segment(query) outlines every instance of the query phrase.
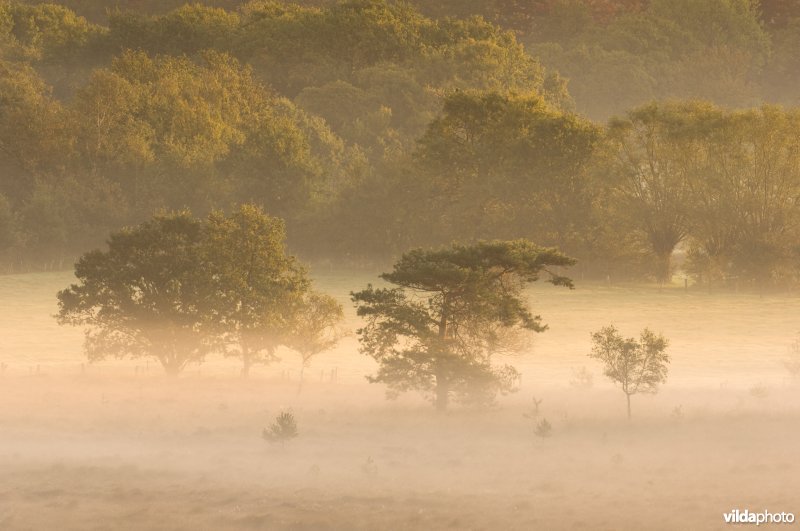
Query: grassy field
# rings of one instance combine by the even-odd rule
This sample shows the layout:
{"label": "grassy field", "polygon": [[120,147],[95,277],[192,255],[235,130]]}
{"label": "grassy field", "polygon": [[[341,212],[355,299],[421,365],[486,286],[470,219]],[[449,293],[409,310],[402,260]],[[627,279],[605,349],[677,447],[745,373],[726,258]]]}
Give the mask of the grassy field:
{"label": "grassy field", "polygon": [[[413,399],[385,404],[379,391],[363,385],[309,384],[299,396],[291,383],[258,378],[249,381],[190,375],[174,383],[154,376],[129,377],[36,375],[4,379],[0,468],[0,529],[509,529],[723,529],[722,514],[734,508],[797,512],[800,405],[798,389],[782,389],[760,399],[745,391],[665,392],[658,399],[682,406],[671,411],[645,400],[636,402],[631,424],[622,417],[622,398],[616,390],[552,391],[542,395],[541,413],[554,427],[548,438],[534,436],[532,421],[523,415],[531,409],[523,400],[510,400],[497,410],[478,412],[454,411],[443,417]],[[260,434],[279,411],[290,407],[298,420],[299,437],[283,446],[262,441]]]}
{"label": "grassy field", "polygon": [[[662,289],[651,286],[615,286],[579,285],[574,291],[540,284],[529,291],[531,305],[549,327],[547,331],[534,337],[528,350],[510,359],[499,360],[516,365],[523,373],[525,387],[532,389],[539,386],[568,386],[573,369],[584,367],[596,374],[596,384],[603,385],[598,370],[586,356],[590,349],[590,333],[607,324],[615,324],[627,335],[636,335],[645,326],[662,333],[671,340],[672,363],[670,386],[715,388],[731,386],[745,389],[759,384],[771,387],[786,385],[787,374],[782,364],[790,344],[800,334],[800,297],[775,294],[763,296],[746,293],[714,293],[676,288]],[[52,316],[57,310],[55,294],[74,280],[69,272],[0,276],[0,361],[5,362],[10,373],[28,373],[34,369],[76,372],[84,361],[81,330],[58,326]],[[374,368],[372,361],[359,354],[355,334],[343,340],[337,348],[316,360],[309,373],[313,379],[338,368],[339,381],[359,384]],[[346,308],[346,327],[353,333],[360,324],[349,300],[350,291],[359,289],[376,280],[376,275],[339,273],[317,274],[316,287],[338,298]],[[299,368],[297,357],[286,351],[284,362],[255,370],[267,377],[285,375],[296,378]],[[240,369],[234,361],[211,358],[204,366],[190,368],[190,372],[236,375]],[[146,363],[111,360],[88,368],[94,372],[125,370],[133,371]]]}
{"label": "grassy field", "polygon": [[[359,354],[353,336],[315,362],[301,394],[297,388],[297,360],[289,355],[277,366],[259,368],[249,380],[240,379],[235,361],[213,359],[171,382],[152,363],[110,360],[82,368],[81,331],[55,325],[55,292],[71,281],[68,273],[0,277],[0,360],[6,367],[0,378],[0,529],[314,529],[724,529],[723,513],[735,509],[800,512],[797,449],[800,438],[800,388],[780,365],[798,330],[799,301],[791,296],[710,293],[648,287],[580,286],[574,292],[540,285],[529,293],[534,307],[551,329],[533,339],[530,351],[511,360],[523,373],[523,388],[485,412],[456,409],[441,417],[415,394],[388,403],[381,388],[364,382],[374,365]],[[600,369],[587,356],[590,332],[612,322],[632,336],[646,325],[669,336],[673,361],[669,381],[658,395],[633,397],[634,421],[625,420],[624,395],[604,380]],[[293,410],[301,435],[284,446],[263,441],[260,433],[280,411]],[[342,299],[371,280],[367,275],[318,275],[317,286]],[[582,390],[571,386],[572,369],[585,366],[593,375],[595,384]],[[553,425],[550,437],[536,437],[533,424],[544,417]],[[542,400],[536,421],[532,419],[532,396]],[[348,304],[348,326],[359,326]],[[330,370],[338,370],[338,380],[330,381]]]}

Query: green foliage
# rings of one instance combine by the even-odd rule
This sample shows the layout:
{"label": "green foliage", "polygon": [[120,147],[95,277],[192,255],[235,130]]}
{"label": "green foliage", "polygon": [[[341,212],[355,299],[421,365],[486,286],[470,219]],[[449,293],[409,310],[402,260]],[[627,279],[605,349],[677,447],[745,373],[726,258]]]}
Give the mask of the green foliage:
{"label": "green foliage", "polygon": [[795,256],[794,238],[800,226],[800,215],[792,199],[800,190],[800,160],[798,156],[797,135],[800,130],[800,118],[797,111],[765,106],[754,110],[730,112],[706,103],[654,103],[630,112],[626,119],[613,121],[609,130],[616,147],[614,200],[623,206],[621,212],[634,232],[640,236],[656,259],[654,275],[664,282],[670,279],[670,257],[677,246],[683,245],[688,249],[686,269],[699,281],[711,284],[733,281],[737,284],[750,283],[762,286],[795,276],[791,265]]}
{"label": "green foliage", "polygon": [[221,51],[228,51],[239,30],[240,21],[237,13],[198,4],[186,4],[160,16],[150,16],[127,12],[117,11],[110,14],[109,23],[112,44],[123,49],[140,49],[170,55],[194,54],[207,49],[213,49]]}
{"label": "green foliage", "polygon": [[215,303],[209,310],[208,320],[222,337],[226,355],[239,357],[243,363],[243,375],[247,375],[255,363],[269,363],[276,360],[275,351],[297,324],[295,318],[310,318],[309,309],[299,307],[310,286],[306,272],[294,257],[286,255],[284,244],[284,226],[281,220],[267,216],[261,209],[252,205],[243,205],[229,216],[219,211],[212,212],[207,219],[202,261],[208,274],[213,279]]}
{"label": "green foliage", "polygon": [[438,98],[423,86],[416,78],[414,71],[389,64],[381,64],[362,69],[352,82],[338,80],[319,87],[307,87],[298,94],[295,101],[301,108],[324,118],[334,131],[345,139],[357,144],[369,154],[371,160],[395,159],[397,155],[412,149],[413,140],[420,136],[439,104]]}
{"label": "green foliage", "polygon": [[49,88],[32,68],[19,63],[0,61],[0,165],[4,169],[5,177],[0,183],[0,190],[17,199],[30,191],[34,178],[46,178],[60,174],[69,155],[72,141],[70,117],[61,103],[52,98]]}
{"label": "green foliage", "polygon": [[187,213],[183,213],[159,215],[139,226],[112,234],[106,251],[95,250],[86,254],[76,263],[75,274],[79,282],[60,292],[58,321],[63,324],[87,325],[86,349],[90,362],[108,357],[155,357],[169,375],[176,375],[190,363],[201,361],[213,346],[203,328],[208,308],[208,280],[201,265],[202,225]]}
{"label": "green foliage", "polygon": [[800,229],[800,216],[794,199],[800,191],[800,147],[797,136],[800,131],[800,115],[798,111],[766,106],[759,109],[727,113],[717,128],[707,132],[699,138],[705,149],[695,178],[697,182],[695,208],[692,213],[693,227],[688,266],[697,279],[711,284],[717,282],[753,283],[761,287],[790,279],[797,273],[794,266],[797,256],[796,238]]}
{"label": "green foliage", "polygon": [[755,0],[709,0],[702,4],[689,0],[653,0],[647,12],[656,20],[661,20],[681,28],[684,38],[688,35],[694,46],[727,46],[749,51],[764,58],[769,52],[769,39],[759,18],[759,3]]}
{"label": "green foliage", "polygon": [[532,52],[541,56],[543,64],[560,72],[570,79],[570,89],[579,109],[598,119],[604,119],[651,100],[670,97],[708,99],[720,104],[736,106],[749,105],[762,93],[771,89],[762,82],[762,71],[770,56],[770,38],[759,16],[758,3],[753,0],[712,0],[701,2],[689,0],[653,0],[646,8],[620,9],[608,19],[599,18],[592,11],[592,2],[564,0],[534,18],[533,30],[526,38]]}
{"label": "green foliage", "polygon": [[658,386],[666,381],[670,359],[666,351],[669,342],[661,335],[657,335],[648,329],[643,330],[638,340],[634,338],[624,338],[614,326],[608,326],[592,334],[592,350],[589,356],[604,363],[604,375],[619,385],[626,396],[628,417],[631,418],[630,397],[638,393],[657,393]]}
{"label": "green foliage", "polygon": [[[201,208],[208,208],[208,197],[216,195],[236,200],[258,200],[275,211],[285,215],[333,188],[345,177],[336,167],[350,156],[342,143],[317,119],[308,116],[293,105],[260,85],[252,78],[251,71],[229,56],[208,51],[200,63],[168,56],[151,57],[141,52],[127,52],[115,60],[112,70],[96,70],[89,85],[79,93],[76,106],[84,118],[80,146],[83,158],[98,171],[118,181],[135,202],[142,201],[141,209],[188,204]],[[164,174],[173,174],[173,178],[165,179]]]}
{"label": "green foliage", "polygon": [[366,325],[358,331],[363,352],[379,362],[379,372],[368,380],[386,384],[392,394],[414,389],[430,395],[439,411],[445,409],[452,394],[464,402],[490,403],[498,392],[505,393],[513,391],[519,374],[510,366],[494,367],[491,360],[494,354],[519,347],[517,333],[525,331],[541,332],[546,329],[540,318],[530,312],[522,297],[523,285],[536,281],[544,273],[554,285],[571,286],[571,281],[550,268],[571,266],[574,261],[553,249],[543,249],[525,240],[484,242],[469,246],[459,245],[432,251],[414,250],[403,255],[390,273],[384,273],[380,278],[398,287],[390,288],[368,288],[352,295],[360,316],[366,319]]}
{"label": "green foliage", "polygon": [[626,118],[613,121],[610,125],[610,137],[616,145],[614,167],[618,179],[614,198],[621,203],[622,210],[645,242],[657,261],[655,275],[659,282],[668,282],[671,277],[671,257],[674,249],[689,236],[690,214],[696,183],[691,171],[699,149],[694,134],[698,128],[711,127],[720,117],[719,111],[712,106],[700,103],[659,104],[653,103],[630,112]]}
{"label": "green foliage", "polygon": [[23,53],[31,59],[53,62],[75,59],[84,54],[93,53],[104,37],[105,31],[102,27],[91,24],[84,18],[76,15],[73,11],[57,4],[43,4],[32,6],[14,2],[0,6],[0,19],[5,19],[5,25],[9,25],[11,34]]}
{"label": "green foliage", "polygon": [[432,122],[419,142],[417,154],[420,187],[411,201],[419,201],[422,229],[435,244],[457,237],[484,238],[495,236],[537,238],[545,244],[558,246],[582,257],[587,256],[584,237],[594,222],[592,201],[595,191],[588,169],[602,138],[600,129],[575,115],[554,109],[536,95],[507,95],[495,93],[455,92],[447,97],[442,113]]}
{"label": "green foliage", "polygon": [[[304,330],[320,334],[325,332],[308,324],[328,323],[341,314],[341,308],[323,295],[310,292],[306,272],[294,258],[285,254],[283,223],[251,205],[243,205],[229,215],[214,210],[205,221],[195,219],[187,212],[160,214],[141,225],[112,234],[106,251],[95,250],[86,254],[76,264],[75,274],[79,281],[58,294],[60,324],[87,325],[86,348],[90,362],[108,357],[152,357],[160,361],[168,374],[177,375],[191,362],[200,362],[209,352],[218,351],[242,359],[244,375],[255,363],[268,363],[275,360],[275,349],[288,341],[296,347],[299,340],[291,334]],[[318,334],[314,347],[326,348]]]}
{"label": "green foliage", "polygon": [[[3,268],[55,267],[102,242],[105,233],[139,223],[160,208],[206,211],[250,201],[285,219],[293,247],[306,256],[357,263],[391,260],[410,247],[484,238],[530,238],[580,258],[580,275],[669,279],[673,249],[687,252],[686,270],[702,283],[776,286],[798,280],[797,213],[787,198],[796,191],[793,113],[770,107],[734,114],[721,108],[748,108],[766,101],[797,105],[799,9],[784,0],[597,0],[392,2],[381,0],[344,0],[335,2],[124,0],[103,3],[86,0],[0,0],[0,188],[7,215]],[[605,132],[582,115],[601,120],[620,115]],[[647,103],[678,98],[682,103]]]}
{"label": "green foliage", "polygon": [[113,72],[145,93],[138,99],[142,106],[137,109],[137,114],[153,128],[158,158],[178,168],[204,167],[211,164],[226,154],[232,145],[244,141],[242,131],[237,127],[241,112],[258,101],[258,88],[248,78],[248,69],[240,69],[236,62],[217,54],[208,54],[204,66],[185,59],[163,56],[152,58],[141,52],[128,52],[115,60]]}
{"label": "green foliage", "polygon": [[576,104],[578,109],[596,118],[605,118],[655,98],[660,81],[649,69],[645,59],[625,50],[607,50],[601,47],[584,45],[566,49],[560,44],[547,43],[536,45],[532,50],[542,62],[557,70],[569,80],[569,91]]}
{"label": "green foliage", "polygon": [[343,334],[339,326],[344,317],[342,305],[334,298],[325,294],[310,292],[295,302],[296,306],[292,311],[292,322],[284,340],[285,345],[299,354],[301,358],[301,365],[300,380],[302,385],[304,370],[310,363],[313,357],[334,347],[339,341]]}

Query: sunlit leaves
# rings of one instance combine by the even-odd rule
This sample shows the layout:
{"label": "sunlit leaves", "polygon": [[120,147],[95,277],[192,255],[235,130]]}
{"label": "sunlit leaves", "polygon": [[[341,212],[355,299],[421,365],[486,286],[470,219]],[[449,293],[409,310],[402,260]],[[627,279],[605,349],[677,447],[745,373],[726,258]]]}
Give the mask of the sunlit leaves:
{"label": "sunlit leaves", "polygon": [[536,281],[543,272],[553,284],[571,286],[571,281],[557,273],[556,269],[575,264],[573,260],[552,249],[543,249],[525,240],[483,242],[473,245],[456,245],[436,250],[413,250],[404,254],[390,272],[380,276],[396,288],[368,288],[351,296],[367,325],[358,331],[363,353],[373,357],[381,365],[370,381],[385,383],[393,394],[414,389],[429,394],[439,409],[445,409],[451,394],[464,401],[491,402],[497,393],[513,391],[518,374],[510,367],[497,368],[492,365],[492,356],[515,343],[507,339],[517,331],[545,331],[540,319],[530,312],[522,296],[522,288],[527,283]]}

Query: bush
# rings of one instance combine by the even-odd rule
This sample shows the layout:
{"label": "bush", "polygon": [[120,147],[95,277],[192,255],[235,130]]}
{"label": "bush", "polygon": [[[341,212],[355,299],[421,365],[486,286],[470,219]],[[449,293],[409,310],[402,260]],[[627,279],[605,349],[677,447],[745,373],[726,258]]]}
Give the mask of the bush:
{"label": "bush", "polygon": [[534,430],[534,434],[538,437],[543,438],[549,437],[551,434],[552,428],[551,424],[547,420],[543,418],[540,422],[538,422]]}
{"label": "bush", "polygon": [[269,442],[274,443],[279,442],[282,444],[298,436],[297,424],[293,414],[290,412],[281,412],[276,418],[274,423],[270,427],[263,430],[262,437]]}

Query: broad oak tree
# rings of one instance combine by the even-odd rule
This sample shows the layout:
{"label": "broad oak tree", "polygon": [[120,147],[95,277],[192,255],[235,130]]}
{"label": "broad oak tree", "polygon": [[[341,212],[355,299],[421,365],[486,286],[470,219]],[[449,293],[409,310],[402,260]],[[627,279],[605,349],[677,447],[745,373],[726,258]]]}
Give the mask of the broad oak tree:
{"label": "broad oak tree", "polygon": [[518,331],[543,332],[546,328],[539,316],[532,314],[523,298],[522,289],[526,284],[537,281],[544,272],[551,284],[572,288],[572,280],[557,273],[556,268],[571,266],[576,262],[554,249],[539,247],[526,240],[481,242],[473,245],[455,245],[437,250],[413,250],[403,255],[391,272],[382,274],[381,278],[397,287],[377,288],[372,286],[351,296],[359,315],[367,322],[358,332],[362,352],[378,361],[379,371],[368,381],[386,383],[391,397],[409,390],[418,390],[430,396],[439,411],[445,410],[452,395],[464,401],[490,402],[497,394],[513,391],[520,374],[511,366],[494,367],[491,355],[514,347],[511,337]]}
{"label": "broad oak tree", "polygon": [[59,311],[57,318],[61,324],[87,325],[85,347],[89,361],[97,361],[108,357],[152,357],[158,360],[168,375],[178,375],[190,362],[200,362],[214,347],[214,338],[205,332],[205,325],[210,299],[208,277],[203,267],[199,267],[203,237],[202,223],[187,212],[159,215],[135,228],[124,229],[110,236],[107,251],[96,250],[82,255],[75,267],[75,275],[80,282],[58,293]]}
{"label": "broad oak tree", "polygon": [[79,281],[58,294],[60,324],[87,325],[86,349],[90,362],[108,357],[153,357],[161,363],[168,374],[177,376],[190,362],[201,362],[209,352],[219,352],[242,359],[242,374],[246,376],[254,364],[276,361],[276,348],[290,341],[293,347],[302,343],[293,335],[315,323],[322,304],[325,322],[335,324],[342,315],[338,304],[311,290],[307,272],[294,257],[286,254],[283,222],[266,214],[257,206],[242,205],[229,215],[214,210],[205,220],[194,219],[188,212],[157,215],[150,221],[111,235],[107,252],[98,250],[85,254],[76,265],[75,274]]}

